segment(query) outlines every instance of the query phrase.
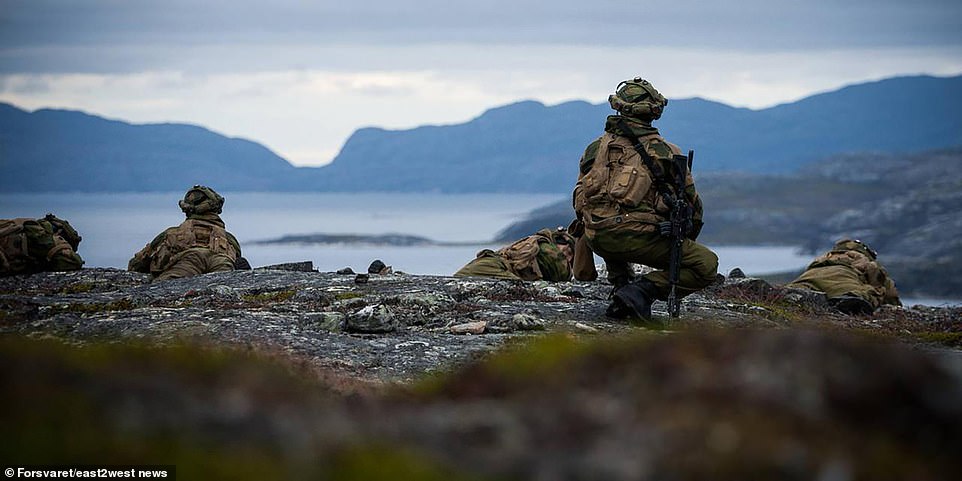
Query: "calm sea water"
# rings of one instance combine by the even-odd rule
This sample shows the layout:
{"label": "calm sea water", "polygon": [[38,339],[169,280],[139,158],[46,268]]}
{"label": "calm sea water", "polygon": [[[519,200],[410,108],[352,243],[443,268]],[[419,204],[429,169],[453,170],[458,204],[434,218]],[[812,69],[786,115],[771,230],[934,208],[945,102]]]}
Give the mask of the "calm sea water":
{"label": "calm sea water", "polygon": [[[332,271],[348,266],[362,273],[374,259],[380,259],[397,270],[417,274],[449,275],[471,260],[479,249],[498,246],[484,243],[499,231],[533,209],[563,199],[556,195],[455,194],[225,193],[226,200],[223,216],[228,228],[241,242],[243,252],[253,266],[309,260],[321,271]],[[181,192],[140,194],[0,194],[0,218],[40,217],[49,211],[70,221],[83,237],[79,250],[88,267],[110,267],[125,268],[130,257],[164,228],[179,224],[184,218],[177,205]],[[288,234],[308,234],[312,233],[349,234],[375,234],[394,233],[418,235],[439,241],[472,243],[464,246],[438,247],[382,247],[351,245],[253,245],[252,241],[275,238]],[[720,258],[719,272],[725,273],[738,266],[749,274],[761,274],[803,268],[810,260],[810,256],[798,254],[793,247],[714,247]],[[924,303],[938,305],[939,300],[928,300]]]}

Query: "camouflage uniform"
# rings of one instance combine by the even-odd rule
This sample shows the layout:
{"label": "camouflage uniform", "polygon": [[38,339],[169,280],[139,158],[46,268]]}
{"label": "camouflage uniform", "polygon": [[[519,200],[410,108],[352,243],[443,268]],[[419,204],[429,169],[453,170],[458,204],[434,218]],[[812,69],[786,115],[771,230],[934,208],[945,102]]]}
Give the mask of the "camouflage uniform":
{"label": "camouflage uniform", "polygon": [[75,229],[66,221],[58,218],[52,214],[47,214],[44,218],[38,219],[21,218],[13,219],[0,219],[0,276],[27,274],[46,271],[68,271],[81,269],[84,261],[76,252],[82,239]]}
{"label": "camouflage uniform", "polygon": [[845,239],[836,243],[832,250],[815,259],[800,276],[785,286],[825,292],[830,304],[846,313],[871,313],[882,304],[901,305],[895,284],[881,264],[876,260],[877,254],[862,242],[855,240]]}
{"label": "camouflage uniform", "polygon": [[536,233],[497,251],[486,249],[479,252],[477,257],[454,274],[455,277],[478,276],[517,280],[544,280],[552,282],[569,281],[571,277],[572,248],[575,240],[566,232],[560,228],[558,230],[542,229]]}
{"label": "camouflage uniform", "polygon": [[[672,156],[681,154],[681,149],[662,138],[650,122],[659,118],[668,101],[644,79],[636,78],[621,83],[615,94],[609,97],[609,104],[619,113],[608,117],[602,136],[587,147],[581,159],[579,178],[573,193],[573,206],[578,218],[585,224],[585,234],[591,249],[605,260],[609,280],[614,287],[608,314],[617,317],[637,316],[650,319],[650,304],[655,299],[666,300],[670,289],[667,271],[669,264],[671,239],[660,234],[659,225],[669,220],[670,208],[663,195],[665,189],[674,194],[670,179],[674,168],[671,162]],[[695,241],[703,224],[703,208],[689,171],[686,180],[685,197],[692,209],[692,223],[682,247],[680,277],[676,292],[681,296],[700,290],[713,282],[717,274],[717,256],[709,249]],[[634,278],[630,263],[639,263],[658,269],[638,279]],[[626,311],[618,306],[626,301],[622,296],[633,297],[635,309]],[[651,160],[650,165],[633,147],[636,138]]]}
{"label": "camouflage uniform", "polygon": [[234,270],[241,255],[239,243],[233,235],[225,230],[225,224],[219,215],[225,199],[211,189],[203,186],[194,186],[178,204],[188,217],[181,225],[167,229],[157,236],[131,259],[128,264],[128,270],[149,273],[157,280],[191,277],[201,274]]}

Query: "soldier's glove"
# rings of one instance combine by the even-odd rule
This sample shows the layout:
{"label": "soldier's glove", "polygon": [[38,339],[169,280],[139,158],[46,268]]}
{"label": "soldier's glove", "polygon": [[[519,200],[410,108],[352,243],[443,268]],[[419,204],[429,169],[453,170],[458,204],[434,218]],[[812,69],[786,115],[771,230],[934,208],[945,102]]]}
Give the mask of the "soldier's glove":
{"label": "soldier's glove", "polygon": [[669,221],[662,221],[657,224],[660,235],[666,237],[670,237],[672,234],[672,223]]}
{"label": "soldier's glove", "polygon": [[[701,228],[700,224],[696,227],[694,223],[690,220],[687,220],[683,228],[682,234],[688,233],[687,237],[693,240],[696,238]],[[661,236],[668,237],[672,236],[672,222],[668,221],[658,222],[658,229]]]}

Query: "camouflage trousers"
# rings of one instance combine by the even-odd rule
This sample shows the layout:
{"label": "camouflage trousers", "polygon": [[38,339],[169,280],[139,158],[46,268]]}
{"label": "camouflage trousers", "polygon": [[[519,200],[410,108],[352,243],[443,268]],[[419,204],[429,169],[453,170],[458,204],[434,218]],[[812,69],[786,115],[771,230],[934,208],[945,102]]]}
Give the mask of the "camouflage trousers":
{"label": "camouflage trousers", "polygon": [[234,269],[234,259],[227,255],[222,253],[214,253],[209,250],[211,249],[195,247],[187,250],[174,262],[160,273],[156,275],[155,280],[163,280],[190,277],[206,273],[230,271]]}
{"label": "camouflage trousers", "polygon": [[857,296],[870,303],[873,308],[877,308],[881,305],[885,290],[872,286],[864,281],[858,271],[850,267],[839,265],[831,265],[808,269],[801,275],[786,286],[824,292],[829,299],[849,295]]}
{"label": "camouflage trousers", "polygon": [[[667,268],[669,269],[671,241],[657,232],[645,233],[611,230],[588,231],[587,236],[588,242],[594,252],[605,260],[609,282],[616,287],[624,285],[635,279],[630,263],[642,264],[657,270],[642,276],[655,285],[658,291],[658,299],[666,300],[670,290]],[[680,274],[676,292],[682,297],[702,289],[714,282],[717,274],[718,262],[717,255],[706,247],[696,242],[686,239],[682,246]]]}
{"label": "camouflage trousers", "polygon": [[478,257],[470,262],[455,273],[454,277],[486,277],[518,280],[522,280],[508,266],[502,257],[490,249],[486,249],[478,253]]}

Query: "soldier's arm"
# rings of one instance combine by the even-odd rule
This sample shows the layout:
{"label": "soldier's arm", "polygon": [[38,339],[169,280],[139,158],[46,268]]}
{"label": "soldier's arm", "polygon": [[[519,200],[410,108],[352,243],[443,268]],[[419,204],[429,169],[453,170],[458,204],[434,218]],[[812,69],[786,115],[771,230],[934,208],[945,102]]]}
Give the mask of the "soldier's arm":
{"label": "soldier's arm", "polygon": [[884,278],[884,291],[882,303],[887,304],[902,306],[902,304],[894,282],[885,269],[880,266],[882,274]]}
{"label": "soldier's arm", "polygon": [[134,255],[128,262],[128,271],[136,272],[149,273],[149,268],[151,261],[149,253],[151,249],[149,244],[148,244]]}
{"label": "soldier's arm", "polygon": [[578,180],[572,195],[572,206],[579,219],[581,214],[578,211],[577,200],[581,191],[583,188],[582,180],[583,176],[589,172],[594,164],[600,144],[600,138],[587,146],[579,162],[579,173]]}
{"label": "soldier's arm", "polygon": [[84,263],[83,259],[70,247],[66,240],[63,240],[64,248],[58,249],[56,253],[51,256],[47,261],[48,268],[52,271],[71,271],[81,269]]}
{"label": "soldier's arm", "polygon": [[227,234],[228,241],[236,251],[238,258],[242,257],[242,253],[240,245],[235,236],[228,231]]}
{"label": "soldier's arm", "polygon": [[151,253],[163,242],[169,229],[168,229],[159,234],[149,243],[132,257],[128,263],[128,270],[135,272],[150,273],[150,266],[152,259]]}

